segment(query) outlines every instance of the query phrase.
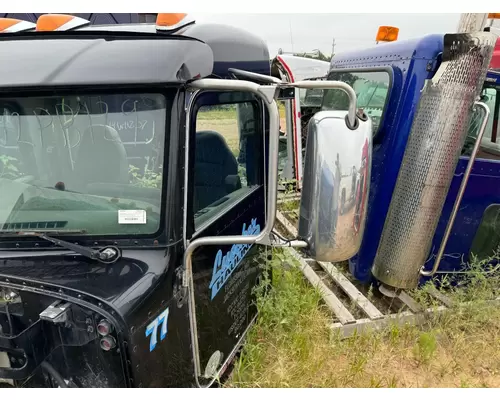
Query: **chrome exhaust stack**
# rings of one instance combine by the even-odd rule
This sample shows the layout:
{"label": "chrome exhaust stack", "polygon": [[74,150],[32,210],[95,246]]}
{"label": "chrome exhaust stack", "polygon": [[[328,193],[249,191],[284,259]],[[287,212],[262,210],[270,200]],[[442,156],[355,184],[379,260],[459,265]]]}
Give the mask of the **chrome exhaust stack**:
{"label": "chrome exhaust stack", "polygon": [[[425,83],[409,137],[372,270],[374,276],[384,285],[397,289],[411,289],[417,287],[421,274],[421,269],[425,262],[430,250],[433,238],[457,165],[466,137],[475,102],[481,91],[496,40],[496,35],[486,32],[447,34],[444,38],[444,48],[441,65],[433,78]],[[441,248],[447,243],[444,239]],[[457,196],[458,203],[462,196]]]}

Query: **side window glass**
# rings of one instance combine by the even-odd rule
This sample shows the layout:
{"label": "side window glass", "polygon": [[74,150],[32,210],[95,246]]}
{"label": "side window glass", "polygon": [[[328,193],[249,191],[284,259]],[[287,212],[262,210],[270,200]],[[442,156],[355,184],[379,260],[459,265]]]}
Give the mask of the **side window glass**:
{"label": "side window glass", "polygon": [[493,204],[488,206],[483,215],[482,219],[472,243],[470,252],[470,256],[475,255],[480,261],[495,256],[500,250],[500,204]]}
{"label": "side window glass", "polygon": [[[477,158],[500,160],[500,138],[498,138],[498,123],[494,125],[494,119],[495,109],[498,98],[496,89],[492,88],[484,88],[481,94],[480,101],[484,102],[490,109],[490,113],[485,132],[483,136]],[[465,156],[470,156],[476,140],[482,122],[484,117],[484,113],[482,109],[476,108],[473,114],[469,125],[467,137],[461,154]]]}
{"label": "side window glass", "polygon": [[214,216],[231,207],[258,187],[263,184],[263,152],[262,139],[263,141],[261,106],[258,101],[247,101],[235,103],[210,105],[204,105],[199,108],[196,117],[194,184],[193,201],[195,230]]}
{"label": "side window glass", "polygon": [[324,93],[324,89],[299,89],[300,91],[301,103],[301,107],[321,107],[323,99]]}
{"label": "side window glass", "polygon": [[[328,76],[328,80],[333,80],[342,81],[350,85],[356,93],[357,97],[357,108],[363,108],[366,114],[370,116],[373,122],[374,135],[377,133],[384,113],[389,95],[390,83],[390,74],[386,71],[374,71],[372,72],[333,72]],[[323,101],[322,110],[347,110],[349,102],[347,94],[340,90],[325,90],[325,94]]]}

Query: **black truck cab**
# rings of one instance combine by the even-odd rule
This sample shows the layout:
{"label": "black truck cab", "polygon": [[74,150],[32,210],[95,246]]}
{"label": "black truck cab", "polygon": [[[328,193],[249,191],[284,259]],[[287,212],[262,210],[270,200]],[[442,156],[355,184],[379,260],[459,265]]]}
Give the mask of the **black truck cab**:
{"label": "black truck cab", "polygon": [[[11,62],[0,64],[1,135],[9,145],[0,147],[0,349],[0,378],[14,386],[46,386],[52,379],[57,385],[162,387],[194,385],[188,304],[182,291],[180,270],[187,241],[204,236],[254,234],[264,222],[264,112],[262,101],[247,92],[187,92],[184,83],[198,77],[227,78],[229,66],[269,74],[269,53],[263,41],[234,27],[195,25],[173,35],[158,35],[153,23],[104,27],[94,26],[71,32],[27,32],[0,36],[0,52],[10,56]],[[193,278],[196,289],[200,360],[203,370],[211,360],[217,371],[238,344],[256,313],[250,292],[261,275],[259,257],[265,257],[266,250],[251,245],[200,248],[193,256]],[[238,162],[239,145],[238,116],[253,129],[245,129],[245,163]],[[228,120],[206,119],[221,109],[227,109]],[[90,255],[90,248],[99,248],[100,254],[112,254],[108,260]],[[186,127],[185,116],[187,104],[191,102],[193,111]],[[64,240],[83,248],[67,248],[56,240]],[[247,113],[237,113],[236,105],[243,105]],[[215,373],[207,368],[207,381]]]}
{"label": "black truck cab", "polygon": [[[332,81],[285,83],[271,76],[268,48],[261,39],[234,27],[195,24],[182,14],[159,14],[156,24],[91,25],[73,16],[42,15],[36,25],[16,32],[16,20],[4,23],[10,33],[0,33],[0,54],[9,54],[9,62],[0,63],[0,343],[0,379],[3,385],[19,387],[209,387],[226,371],[256,317],[255,290],[261,280],[272,246],[310,247],[312,257],[332,261],[353,256],[359,248],[364,219],[362,206],[356,232],[347,218],[338,218],[339,191],[336,168],[342,163],[359,167],[366,162],[369,177],[372,122],[356,105],[356,94],[348,84]],[[279,115],[276,99],[295,88],[342,89],[348,96],[348,110],[316,113],[309,124],[299,238],[290,241],[274,231],[278,181]]]}

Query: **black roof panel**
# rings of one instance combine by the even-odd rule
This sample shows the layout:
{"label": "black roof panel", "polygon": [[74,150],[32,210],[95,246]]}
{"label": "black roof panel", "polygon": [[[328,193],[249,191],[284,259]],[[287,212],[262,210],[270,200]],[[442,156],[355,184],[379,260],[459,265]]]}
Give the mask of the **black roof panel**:
{"label": "black roof panel", "polygon": [[[211,74],[213,66],[213,53],[209,46],[195,39],[171,36],[109,32],[40,32],[17,34],[0,34],[0,87],[32,86],[156,83],[161,82],[177,82],[193,78],[199,74],[203,77]],[[182,77],[177,76],[182,66]]]}

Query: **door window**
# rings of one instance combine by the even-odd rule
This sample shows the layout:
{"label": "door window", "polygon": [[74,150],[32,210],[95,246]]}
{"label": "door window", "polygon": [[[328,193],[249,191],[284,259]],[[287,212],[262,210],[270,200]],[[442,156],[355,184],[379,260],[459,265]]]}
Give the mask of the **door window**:
{"label": "door window", "polygon": [[480,261],[496,255],[500,250],[500,204],[492,204],[486,208],[479,226],[471,246],[470,255],[476,256]]}
{"label": "door window", "polygon": [[[495,121],[495,109],[499,107],[498,101],[497,90],[494,88],[484,88],[481,94],[480,101],[484,102],[490,109],[490,113],[487,124],[477,156],[477,158],[500,160],[500,140],[498,137],[498,116]],[[468,134],[461,154],[465,156],[470,156],[476,140],[482,122],[484,117],[483,109],[475,108],[469,125]]]}
{"label": "door window", "polygon": [[[193,202],[195,231],[203,225],[217,215],[232,207],[263,184],[263,148],[262,144],[263,134],[263,124],[261,116],[261,103],[255,98],[245,101],[201,105],[196,114],[196,125]],[[241,94],[247,98],[249,94]]]}

